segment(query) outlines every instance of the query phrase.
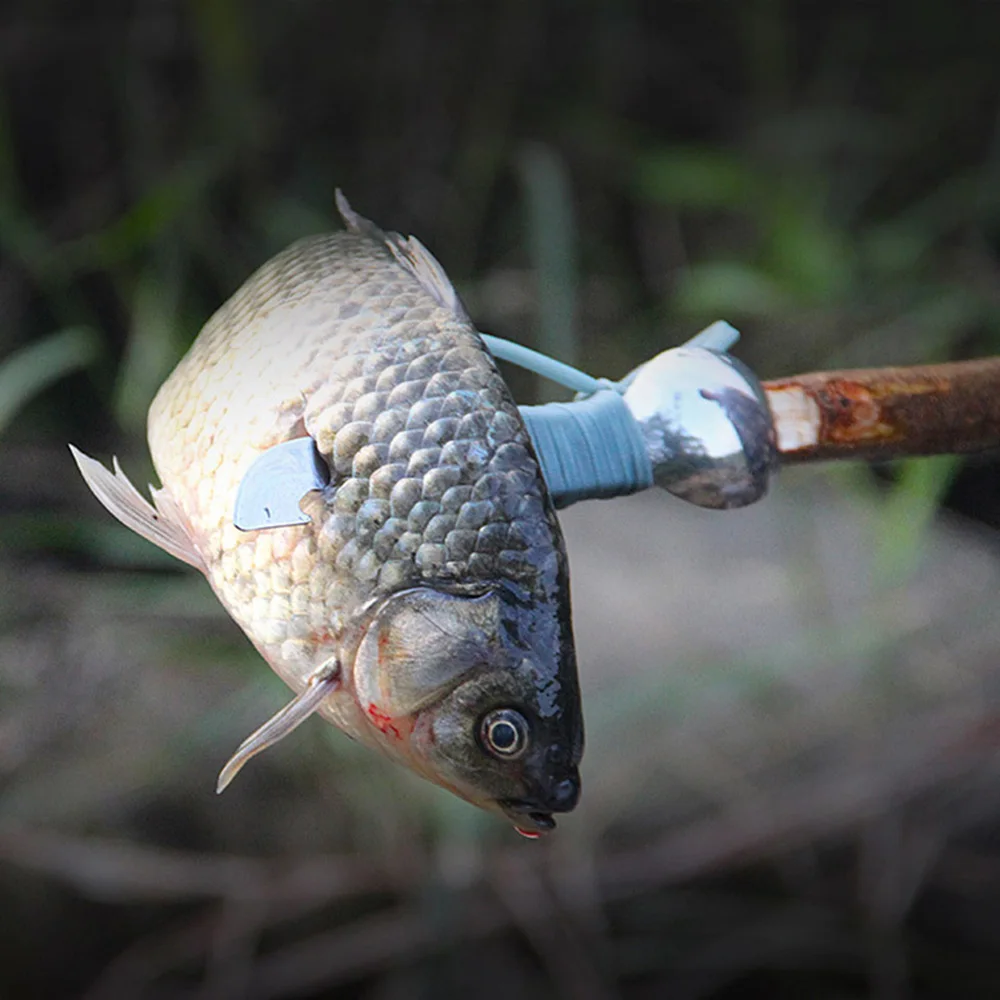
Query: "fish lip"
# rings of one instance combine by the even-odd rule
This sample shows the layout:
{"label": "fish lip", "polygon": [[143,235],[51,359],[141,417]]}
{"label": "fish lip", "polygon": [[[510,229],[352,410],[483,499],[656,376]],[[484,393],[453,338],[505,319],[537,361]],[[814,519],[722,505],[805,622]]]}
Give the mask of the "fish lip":
{"label": "fish lip", "polygon": [[555,829],[556,822],[551,812],[544,811],[523,800],[509,799],[499,801],[501,809],[517,828],[532,833],[546,833]]}

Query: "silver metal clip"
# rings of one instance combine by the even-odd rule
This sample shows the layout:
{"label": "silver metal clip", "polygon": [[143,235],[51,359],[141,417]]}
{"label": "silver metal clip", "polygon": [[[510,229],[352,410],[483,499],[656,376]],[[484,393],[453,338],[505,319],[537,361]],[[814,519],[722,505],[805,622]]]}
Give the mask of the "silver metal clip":
{"label": "silver metal clip", "polygon": [[300,510],[299,503],[307,493],[327,487],[330,481],[329,471],[312,438],[301,437],[277,445],[264,452],[254,460],[241,481],[234,506],[233,521],[238,529],[246,531],[311,523],[310,518]]}

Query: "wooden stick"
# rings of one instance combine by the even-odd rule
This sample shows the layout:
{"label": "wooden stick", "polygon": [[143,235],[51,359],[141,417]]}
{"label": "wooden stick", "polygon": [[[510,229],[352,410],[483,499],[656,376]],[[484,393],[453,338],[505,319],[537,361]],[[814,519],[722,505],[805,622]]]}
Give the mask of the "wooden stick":
{"label": "wooden stick", "polygon": [[779,453],[783,464],[836,459],[887,460],[905,456],[977,452],[1000,449],[1000,357],[924,366],[816,372],[762,383],[774,418]]}

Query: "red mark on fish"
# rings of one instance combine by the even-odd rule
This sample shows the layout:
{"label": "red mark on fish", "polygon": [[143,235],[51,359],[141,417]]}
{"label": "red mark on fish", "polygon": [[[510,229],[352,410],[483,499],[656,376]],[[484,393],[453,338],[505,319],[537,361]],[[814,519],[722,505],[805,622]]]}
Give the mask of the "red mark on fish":
{"label": "red mark on fish", "polygon": [[392,717],[383,711],[374,703],[370,703],[367,710],[369,716],[377,729],[384,734],[392,736],[396,740],[402,739],[402,735],[399,729],[392,721]]}

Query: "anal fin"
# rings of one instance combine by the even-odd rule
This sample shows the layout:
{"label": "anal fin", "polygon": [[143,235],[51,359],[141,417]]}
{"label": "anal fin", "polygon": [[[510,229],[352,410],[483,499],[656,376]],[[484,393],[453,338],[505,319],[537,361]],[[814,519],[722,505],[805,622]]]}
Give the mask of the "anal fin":
{"label": "anal fin", "polygon": [[78,467],[89,488],[106,509],[124,525],[179,559],[204,573],[205,566],[181,520],[173,498],[164,490],[152,490],[155,506],[145,499],[125,475],[117,460],[113,458],[113,472],[94,459],[86,455],[70,444],[69,448]]}

